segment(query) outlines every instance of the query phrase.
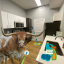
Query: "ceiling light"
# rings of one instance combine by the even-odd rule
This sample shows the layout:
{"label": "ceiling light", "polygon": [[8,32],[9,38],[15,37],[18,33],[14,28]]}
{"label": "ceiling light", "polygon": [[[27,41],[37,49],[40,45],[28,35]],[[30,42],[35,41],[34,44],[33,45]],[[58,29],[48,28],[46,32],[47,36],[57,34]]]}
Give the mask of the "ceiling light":
{"label": "ceiling light", "polygon": [[39,0],[35,0],[36,4],[39,6],[41,6],[41,1]]}

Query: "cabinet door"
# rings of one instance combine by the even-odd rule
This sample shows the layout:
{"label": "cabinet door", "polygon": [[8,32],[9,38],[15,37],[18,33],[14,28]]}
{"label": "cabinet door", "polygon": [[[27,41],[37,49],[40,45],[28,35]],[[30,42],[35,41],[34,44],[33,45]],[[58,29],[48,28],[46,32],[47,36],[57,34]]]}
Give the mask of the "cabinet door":
{"label": "cabinet door", "polygon": [[19,16],[19,20],[17,21],[22,22],[23,22],[22,17]]}
{"label": "cabinet door", "polygon": [[57,20],[61,21],[62,19],[61,13],[55,13],[53,17],[53,21],[59,21]]}
{"label": "cabinet door", "polygon": [[17,22],[18,22],[20,17],[16,15],[14,15],[14,21]]}
{"label": "cabinet door", "polygon": [[9,28],[14,28],[14,15],[9,13],[8,12],[8,16]]}
{"label": "cabinet door", "polygon": [[8,23],[7,16],[7,12],[5,12],[1,11],[1,15],[2,19],[3,28],[8,28]]}
{"label": "cabinet door", "polygon": [[24,26],[25,28],[26,26],[26,18],[23,18]]}
{"label": "cabinet door", "polygon": [[22,17],[19,16],[19,21],[17,22],[21,22],[24,23],[24,27],[26,27],[26,18]]}

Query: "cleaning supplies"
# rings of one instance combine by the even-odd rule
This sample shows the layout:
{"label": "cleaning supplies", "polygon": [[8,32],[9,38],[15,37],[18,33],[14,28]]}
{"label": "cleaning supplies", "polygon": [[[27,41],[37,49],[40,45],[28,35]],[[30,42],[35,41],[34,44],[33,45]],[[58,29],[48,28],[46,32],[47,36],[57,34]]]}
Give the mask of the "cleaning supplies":
{"label": "cleaning supplies", "polygon": [[34,43],[34,45],[36,45],[40,46],[42,44],[40,43]]}
{"label": "cleaning supplies", "polygon": [[46,44],[46,54],[49,54],[52,58],[52,60],[56,60],[57,58],[57,54],[55,48],[56,50],[56,46],[53,45],[48,42]]}
{"label": "cleaning supplies", "polygon": [[29,55],[29,51],[27,49],[24,53],[25,55],[21,63],[22,64],[23,64],[26,56]]}
{"label": "cleaning supplies", "polygon": [[55,50],[54,48],[53,53],[52,60],[56,60],[57,59],[57,55]]}
{"label": "cleaning supplies", "polygon": [[[36,42],[38,42],[33,44],[39,46],[42,44],[40,42],[39,44],[35,35]],[[32,28],[34,35],[35,33],[33,27]]]}

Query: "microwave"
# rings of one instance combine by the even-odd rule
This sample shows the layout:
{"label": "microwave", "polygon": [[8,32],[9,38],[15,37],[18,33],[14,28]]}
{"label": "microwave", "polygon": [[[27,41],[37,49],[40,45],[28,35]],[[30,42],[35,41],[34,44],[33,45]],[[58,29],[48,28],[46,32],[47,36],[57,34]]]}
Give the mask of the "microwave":
{"label": "microwave", "polygon": [[24,23],[22,22],[14,22],[15,29],[16,28],[20,28],[24,27]]}

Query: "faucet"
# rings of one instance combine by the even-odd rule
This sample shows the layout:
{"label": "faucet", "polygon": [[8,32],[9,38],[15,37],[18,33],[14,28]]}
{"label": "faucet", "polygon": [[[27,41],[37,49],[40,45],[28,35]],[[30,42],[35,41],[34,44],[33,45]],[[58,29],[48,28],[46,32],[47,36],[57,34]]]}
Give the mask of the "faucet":
{"label": "faucet", "polygon": [[56,35],[55,40],[59,37],[60,37],[61,41],[63,41],[63,45],[62,48],[64,48],[64,37],[62,36],[57,36]]}

